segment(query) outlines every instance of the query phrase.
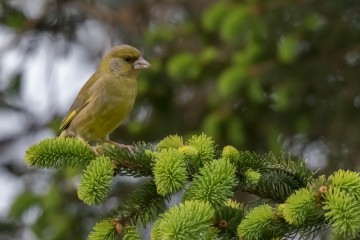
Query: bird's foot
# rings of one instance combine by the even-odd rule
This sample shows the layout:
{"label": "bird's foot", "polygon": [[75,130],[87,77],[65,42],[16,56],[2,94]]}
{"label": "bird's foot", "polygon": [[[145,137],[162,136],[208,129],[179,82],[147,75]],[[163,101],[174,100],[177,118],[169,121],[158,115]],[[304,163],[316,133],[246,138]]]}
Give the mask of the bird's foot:
{"label": "bird's foot", "polygon": [[110,140],[106,140],[103,142],[106,142],[114,145],[121,148],[126,148],[129,152],[130,154],[134,154],[135,149],[134,146],[130,145],[121,144]]}
{"label": "bird's foot", "polygon": [[99,145],[95,145],[97,146],[93,146],[92,148],[96,155],[98,156],[103,155],[103,146]]}

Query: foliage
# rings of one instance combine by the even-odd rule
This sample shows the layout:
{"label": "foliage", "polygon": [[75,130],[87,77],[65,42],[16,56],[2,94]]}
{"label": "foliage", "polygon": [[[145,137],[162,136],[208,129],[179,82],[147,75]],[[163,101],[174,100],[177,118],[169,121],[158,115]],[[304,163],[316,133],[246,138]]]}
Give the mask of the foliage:
{"label": "foliage", "polygon": [[79,199],[86,203],[90,205],[99,203],[103,201],[107,197],[112,181],[113,174],[114,168],[110,158],[106,157],[99,157],[94,160],[90,162],[83,174],[79,187],[78,192]]}
{"label": "foliage", "polygon": [[273,230],[272,222],[273,220],[273,212],[271,207],[267,205],[261,205],[251,210],[248,214],[238,227],[238,235],[246,239],[263,239],[267,237],[272,238],[274,234],[271,234]]}
{"label": "foliage", "polygon": [[303,188],[297,191],[286,200],[285,205],[282,206],[282,214],[287,221],[291,224],[296,226],[300,226],[305,224],[310,221],[311,218],[315,218],[320,215],[317,211],[317,202],[313,192],[308,189]]}
{"label": "foliage", "polygon": [[[149,174],[140,170],[145,166],[138,163],[143,159],[153,166],[152,179],[138,188],[107,217],[95,225],[89,237],[94,240],[101,239],[115,239],[119,234],[125,239],[141,239],[135,227],[140,221],[144,226],[150,221],[155,221],[151,231],[151,239],[215,239],[225,237],[231,239],[247,239],[252,240],[268,238],[280,238],[300,234],[304,237],[314,236],[327,225],[331,226],[335,235],[345,238],[358,237],[360,233],[360,223],[358,217],[360,210],[357,191],[360,187],[360,177],[358,173],[340,170],[331,175],[328,179],[322,176],[316,179],[300,160],[295,161],[284,157],[276,157],[272,154],[260,155],[246,151],[242,152],[231,146],[224,147],[220,156],[215,158],[216,147],[212,139],[204,134],[192,136],[189,140],[180,142],[178,136],[169,136],[159,143],[160,147],[153,148],[146,144],[137,144],[134,152],[125,154],[129,149],[105,145],[104,148],[113,151],[105,151],[90,162],[83,173],[78,191],[79,198],[87,204],[98,204],[104,201],[111,188],[111,180],[116,174],[123,175],[122,172],[134,173],[137,178],[142,172],[146,178]],[[262,204],[246,210],[243,205],[231,199],[237,189],[254,194],[274,204]],[[43,168],[53,164],[36,160],[43,157],[32,152],[41,152],[41,148],[48,149],[58,145],[58,139],[48,139],[46,145],[36,145],[27,151],[28,162],[36,164],[43,163]],[[171,194],[180,191],[185,191],[182,202],[167,209],[165,204],[170,198]],[[195,155],[187,162],[189,152],[178,150],[188,146],[196,148]],[[116,164],[120,161],[128,163],[121,172],[116,172]],[[64,155],[82,155],[75,147],[72,152],[67,150]],[[198,163],[194,169],[185,167],[193,162]],[[264,183],[264,175],[267,179],[272,179],[271,183]],[[49,162],[58,162],[58,158],[50,158]],[[99,154],[101,146],[97,146],[95,153]],[[87,147],[82,149],[83,153],[88,151]],[[148,146],[146,150],[138,146]],[[132,158],[138,158],[132,162]]]}
{"label": "foliage", "polygon": [[136,224],[140,222],[145,226],[148,221],[154,221],[159,214],[163,212],[166,208],[165,201],[169,201],[169,196],[163,196],[157,193],[157,188],[154,181],[151,180],[141,186],[129,195],[125,202],[119,204],[118,208],[111,215],[122,225],[132,224]]}
{"label": "foliage", "polygon": [[221,159],[207,164],[202,168],[200,170],[198,174],[194,176],[193,181],[185,192],[184,199],[187,200],[198,200],[210,203],[214,209],[218,209],[225,204],[226,200],[232,197],[234,189],[237,183],[235,176],[235,168],[227,159]]}
{"label": "foliage", "polygon": [[333,228],[335,234],[342,236],[350,236],[354,237],[359,235],[360,225],[360,221],[358,217],[360,213],[359,196],[359,189],[360,177],[359,173],[355,172],[339,170],[331,175],[329,178],[329,184],[330,186],[327,192],[325,192],[324,197],[325,197],[324,210],[327,210],[325,217],[330,224]]}
{"label": "foliage", "polygon": [[[20,239],[30,230],[40,239],[84,239],[92,223],[107,214],[107,205],[97,208],[91,208],[78,202],[76,189],[78,182],[74,170],[38,171],[34,168],[28,170],[19,165],[19,146],[35,139],[51,129],[56,133],[66,102],[61,96],[74,90],[76,84],[59,84],[53,79],[68,73],[60,67],[65,63],[73,64],[71,57],[82,50],[81,61],[95,66],[108,44],[129,43],[139,48],[152,65],[151,70],[141,74],[138,83],[138,96],[130,120],[112,138],[128,143],[141,140],[152,143],[175,131],[186,138],[204,131],[220,146],[233,145],[240,155],[224,156],[236,167],[237,189],[283,204],[298,189],[306,188],[309,181],[309,172],[301,165],[290,166],[285,163],[299,163],[288,156],[280,157],[284,151],[296,156],[309,156],[308,164],[320,164],[322,174],[329,173],[340,167],[344,169],[358,169],[359,157],[359,128],[360,86],[357,80],[360,73],[359,46],[358,41],[359,17],[357,1],[296,1],[241,1],[231,0],[209,1],[132,1],[66,1],[0,1],[0,23],[3,40],[0,47],[0,114],[2,129],[0,139],[2,176],[9,176],[22,182],[22,189],[9,212],[9,218],[0,222],[0,238]],[[99,148],[113,161],[115,175],[136,176],[141,182],[142,176],[153,177],[154,148],[151,144],[139,143],[134,155],[108,145]],[[45,168],[85,167],[97,157],[90,148],[81,156],[74,154],[64,155],[73,145],[67,145],[68,149],[54,145],[52,150],[41,149],[36,167],[49,165]],[[350,174],[338,172],[337,180],[328,180],[338,188],[329,191],[342,195],[348,200],[343,203],[330,199],[329,205],[343,208],[352,198],[359,199],[357,178],[346,179]],[[172,145],[184,156],[189,182],[209,160],[199,161],[199,150],[180,139]],[[339,234],[356,232],[357,227],[351,228],[336,222],[330,210],[327,220],[333,222]],[[134,186],[122,186],[118,198],[121,203]],[[77,83],[84,77],[79,63],[77,75],[65,77]],[[46,52],[46,65],[34,61],[39,52]],[[157,205],[164,197],[157,194],[155,184],[151,189]],[[42,78],[41,73],[35,73],[37,68],[43,69],[46,86],[34,81]],[[326,184],[315,187],[318,182],[309,188],[313,193]],[[36,94],[40,99],[29,99],[28,91]],[[7,130],[9,122],[15,125],[11,135]],[[221,232],[226,237],[234,233],[222,228]],[[217,160],[221,152],[218,148],[213,154]],[[28,215],[34,216],[34,221],[28,221]],[[261,154],[272,151],[276,155]],[[102,31],[95,31],[98,24]],[[44,41],[49,46],[44,50]],[[48,161],[57,158],[58,162]]]}
{"label": "foliage", "polygon": [[34,145],[26,151],[26,156],[25,161],[29,166],[51,168],[77,167],[88,163],[95,158],[95,154],[92,150],[89,145],[84,142],[69,138],[58,138],[54,139],[46,139]]}
{"label": "foliage", "polygon": [[187,179],[187,173],[184,158],[182,154],[176,149],[169,148],[171,149],[165,149],[160,152],[156,154],[156,158],[154,166],[154,177],[157,188],[157,192],[162,195],[166,195],[179,190],[185,186]]}
{"label": "foliage", "polygon": [[92,232],[91,232],[89,236],[89,240],[101,240],[99,239],[106,240],[112,240],[116,239],[116,232],[114,227],[111,221],[105,219],[95,225]]}
{"label": "foliage", "polygon": [[[143,142],[139,142],[133,146],[133,155],[128,151],[126,151],[122,148],[118,148],[111,144],[106,144],[102,146],[98,146],[95,151],[102,152],[109,157],[115,162],[113,162],[116,174],[121,175],[137,177],[144,176],[152,176],[152,160],[153,156],[152,154],[150,145],[146,144]],[[128,166],[133,166],[136,165],[136,168],[130,167]]]}
{"label": "foliage", "polygon": [[[209,203],[202,201],[186,201],[178,206],[176,206],[171,208],[164,214],[160,216],[160,219],[155,222],[151,235],[151,239],[157,240],[160,239],[168,240],[175,239],[180,239],[184,240],[189,239],[209,239],[207,238],[211,233],[211,221],[210,221],[214,214],[214,210]],[[210,234],[206,233],[210,231]]]}

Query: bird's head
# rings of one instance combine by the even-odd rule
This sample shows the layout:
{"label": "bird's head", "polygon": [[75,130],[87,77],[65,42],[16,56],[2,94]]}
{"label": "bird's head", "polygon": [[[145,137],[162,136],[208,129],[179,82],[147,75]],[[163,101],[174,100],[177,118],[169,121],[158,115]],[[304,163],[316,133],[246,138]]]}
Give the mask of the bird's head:
{"label": "bird's head", "polygon": [[117,72],[121,74],[128,74],[137,73],[141,69],[149,68],[151,66],[145,59],[141,57],[140,52],[135,48],[131,46],[127,45],[120,45],[111,49],[104,57],[101,62],[99,66],[99,70],[103,72],[103,71],[108,72]]}

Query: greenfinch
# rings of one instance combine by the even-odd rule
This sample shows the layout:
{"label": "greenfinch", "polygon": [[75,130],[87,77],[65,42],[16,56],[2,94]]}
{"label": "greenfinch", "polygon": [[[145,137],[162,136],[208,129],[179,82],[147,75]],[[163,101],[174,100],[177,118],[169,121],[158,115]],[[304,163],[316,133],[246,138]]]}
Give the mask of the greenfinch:
{"label": "greenfinch", "polygon": [[113,48],[103,57],[96,71],[80,90],[74,102],[67,113],[62,122],[58,132],[58,136],[63,137],[76,137],[84,140],[88,142],[96,140],[101,140],[107,142],[111,142],[108,135],[116,129],[130,112],[133,106],[137,93],[137,83],[136,79],[140,69],[145,69],[151,66],[145,59],[141,57],[140,52],[134,47],[127,45],[121,45]]}

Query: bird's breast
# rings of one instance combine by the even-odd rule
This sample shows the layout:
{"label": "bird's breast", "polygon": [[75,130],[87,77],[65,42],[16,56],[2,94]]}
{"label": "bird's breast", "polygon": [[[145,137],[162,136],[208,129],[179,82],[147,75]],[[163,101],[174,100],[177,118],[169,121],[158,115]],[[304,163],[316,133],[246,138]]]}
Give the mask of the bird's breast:
{"label": "bird's breast", "polygon": [[137,92],[137,84],[135,79],[127,78],[117,79],[107,82],[105,90],[104,88],[101,93],[94,97],[94,104],[95,112],[99,114],[98,116],[105,122],[111,122],[122,121],[131,110],[135,100]]}
{"label": "bird's breast", "polygon": [[105,137],[118,127],[132,109],[136,96],[137,90],[136,79],[125,78],[123,79],[110,79],[103,83],[92,95],[92,100],[88,105],[90,114],[88,116],[84,116],[84,124],[86,124],[83,129],[82,135],[86,135],[88,139],[95,139]]}

